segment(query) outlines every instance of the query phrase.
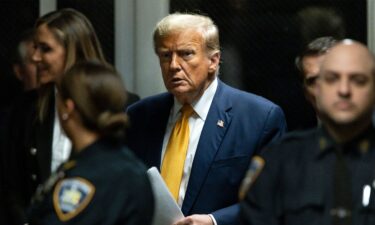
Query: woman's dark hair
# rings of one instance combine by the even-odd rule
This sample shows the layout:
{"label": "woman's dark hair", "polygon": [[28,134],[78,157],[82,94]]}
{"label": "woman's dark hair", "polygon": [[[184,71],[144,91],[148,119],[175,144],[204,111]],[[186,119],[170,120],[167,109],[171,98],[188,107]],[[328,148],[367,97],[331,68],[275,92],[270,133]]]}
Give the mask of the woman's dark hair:
{"label": "woman's dark hair", "polygon": [[88,129],[95,131],[104,136],[118,139],[122,139],[125,135],[125,131],[128,121],[127,117],[124,111],[124,107],[127,99],[125,88],[121,78],[112,66],[95,61],[89,61],[85,62],[81,62],[76,64],[63,75],[59,88],[59,94],[63,100],[70,99],[75,103],[76,109],[80,115],[84,126]]}

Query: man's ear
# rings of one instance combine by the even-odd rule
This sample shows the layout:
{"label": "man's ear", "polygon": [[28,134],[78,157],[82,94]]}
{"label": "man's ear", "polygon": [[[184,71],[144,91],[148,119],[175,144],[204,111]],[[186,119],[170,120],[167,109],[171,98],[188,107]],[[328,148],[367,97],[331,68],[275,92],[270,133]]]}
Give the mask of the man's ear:
{"label": "man's ear", "polygon": [[314,95],[316,96],[321,93],[320,92],[320,91],[322,83],[322,79],[320,75],[316,78],[315,84],[313,90]]}
{"label": "man's ear", "polygon": [[18,80],[23,81],[22,70],[21,66],[17,64],[15,64],[14,63],[13,68],[14,73]]}
{"label": "man's ear", "polygon": [[220,52],[217,52],[212,55],[211,55],[209,59],[210,61],[209,70],[208,68],[209,73],[213,73],[217,71],[220,61]]}

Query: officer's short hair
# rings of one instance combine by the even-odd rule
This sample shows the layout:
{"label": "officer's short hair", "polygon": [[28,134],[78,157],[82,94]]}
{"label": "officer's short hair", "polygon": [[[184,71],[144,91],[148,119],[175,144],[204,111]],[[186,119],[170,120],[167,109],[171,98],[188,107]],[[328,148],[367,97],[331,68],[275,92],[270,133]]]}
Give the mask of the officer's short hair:
{"label": "officer's short hair", "polygon": [[304,73],[303,64],[302,62],[304,57],[309,56],[319,56],[324,54],[339,41],[330,36],[325,36],[327,37],[320,37],[315,39],[307,45],[300,55],[297,56],[295,60],[295,64],[300,74],[302,79],[304,78]]}

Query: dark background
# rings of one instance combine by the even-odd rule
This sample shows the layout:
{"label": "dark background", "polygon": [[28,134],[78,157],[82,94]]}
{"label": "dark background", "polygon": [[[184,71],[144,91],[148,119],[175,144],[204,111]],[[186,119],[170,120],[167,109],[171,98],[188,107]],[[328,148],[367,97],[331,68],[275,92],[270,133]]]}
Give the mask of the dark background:
{"label": "dark background", "polygon": [[[315,115],[311,107],[304,98],[301,86],[294,64],[295,57],[301,50],[305,43],[314,38],[325,35],[333,35],[340,38],[352,38],[366,43],[367,14],[366,0],[223,0],[170,0],[171,12],[178,11],[186,12],[187,11],[209,15],[219,27],[222,50],[222,60],[220,78],[232,86],[266,97],[282,107],[286,116],[288,124],[290,130],[312,127],[316,125]],[[19,35],[26,29],[32,27],[39,14],[39,0],[0,0],[0,28],[2,32],[0,36],[0,104],[1,108],[8,106],[21,90],[12,73],[10,62],[11,55]],[[106,56],[109,62],[114,63],[114,0],[57,0],[57,8],[72,7],[85,14],[92,22],[96,30]],[[322,13],[308,14],[300,17],[300,12],[307,7],[320,7]],[[334,12],[333,14],[325,15],[325,11]]]}
{"label": "dark background", "polygon": [[[22,33],[25,30],[33,27],[36,20],[39,16],[39,0],[0,0],[0,28],[2,35],[0,35],[0,110],[7,108],[22,91],[21,86],[12,73],[11,58],[19,37]],[[75,8],[87,16],[92,23],[96,31],[106,57],[109,62],[114,63],[114,0],[57,0],[57,9],[66,8]]]}
{"label": "dark background", "polygon": [[[187,12],[186,11],[204,14],[210,16],[219,27],[222,50],[222,63],[219,77],[227,83],[244,90],[266,97],[282,107],[286,116],[289,130],[308,128],[316,125],[316,119],[313,109],[305,99],[294,63],[295,58],[306,43],[317,37],[331,35],[340,38],[351,38],[366,43],[367,32],[366,0],[236,0],[171,0],[171,11]],[[319,13],[310,13],[299,17],[300,11],[308,7],[319,7]]]}
{"label": "dark background", "polygon": [[37,1],[15,0],[0,0],[0,29],[1,33],[0,38],[0,104],[1,108],[8,106],[13,100],[16,95],[21,92],[21,86],[14,77],[13,74],[11,64],[11,58],[18,38],[24,30],[33,26],[36,18],[38,17],[39,5]]}

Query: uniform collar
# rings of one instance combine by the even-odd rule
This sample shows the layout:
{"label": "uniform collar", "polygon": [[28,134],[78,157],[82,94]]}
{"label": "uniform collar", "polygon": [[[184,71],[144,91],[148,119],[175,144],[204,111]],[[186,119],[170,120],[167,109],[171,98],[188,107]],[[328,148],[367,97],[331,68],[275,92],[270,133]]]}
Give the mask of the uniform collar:
{"label": "uniform collar", "polygon": [[70,159],[74,160],[78,160],[87,158],[99,151],[104,149],[109,151],[109,149],[117,145],[121,143],[102,137],[100,138],[99,138],[92,143],[87,146],[81,150],[82,151],[77,152],[73,150],[72,151]]}
{"label": "uniform collar", "polygon": [[371,149],[375,146],[374,142],[375,134],[375,130],[372,125],[359,135],[350,141],[340,144],[336,143],[332,137],[328,132],[324,126],[318,127],[318,144],[317,157],[320,157],[331,151],[332,151],[336,148],[342,148],[344,152],[350,152],[354,153],[365,154]]}

